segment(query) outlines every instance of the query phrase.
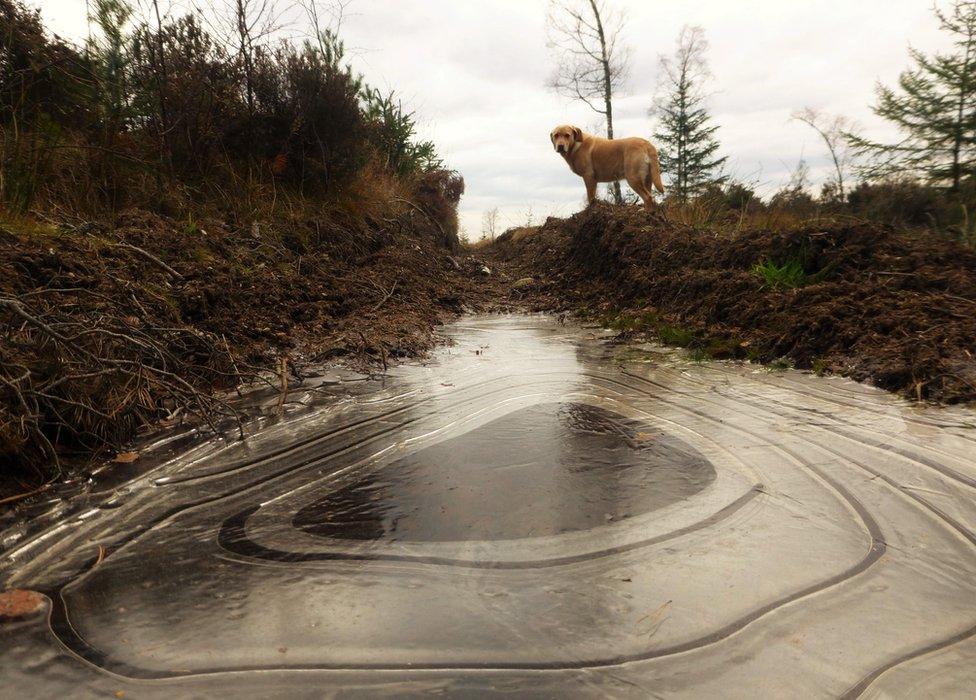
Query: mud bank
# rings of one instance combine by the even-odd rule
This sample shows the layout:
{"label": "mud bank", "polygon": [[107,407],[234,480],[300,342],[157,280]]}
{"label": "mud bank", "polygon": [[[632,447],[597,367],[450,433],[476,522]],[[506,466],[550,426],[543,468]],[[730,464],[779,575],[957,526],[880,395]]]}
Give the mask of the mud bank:
{"label": "mud bank", "polygon": [[274,384],[298,383],[309,365],[338,361],[357,366],[379,366],[425,353],[434,343],[434,327],[483,297],[477,265],[450,246],[437,222],[414,205],[391,210],[381,222],[326,214],[314,219],[280,219],[246,225],[215,219],[183,222],[139,211],[128,211],[113,222],[51,225],[25,221],[0,222],[0,466],[0,496],[29,491],[67,466],[113,456],[143,426],[179,421],[195,413],[194,421],[215,423],[233,414],[215,395],[270,370]]}
{"label": "mud bank", "polygon": [[[704,356],[785,362],[800,368],[840,374],[921,400],[960,402],[976,400],[976,252],[936,236],[864,224],[808,228],[789,232],[745,231],[725,237],[671,223],[638,209],[597,204],[568,219],[550,219],[538,229],[516,229],[501,236],[492,253],[524,277],[535,277],[536,283],[518,291],[536,309],[580,311],[630,335],[645,332],[656,333],[663,341],[696,349]],[[769,282],[758,265],[793,271],[786,283]]]}

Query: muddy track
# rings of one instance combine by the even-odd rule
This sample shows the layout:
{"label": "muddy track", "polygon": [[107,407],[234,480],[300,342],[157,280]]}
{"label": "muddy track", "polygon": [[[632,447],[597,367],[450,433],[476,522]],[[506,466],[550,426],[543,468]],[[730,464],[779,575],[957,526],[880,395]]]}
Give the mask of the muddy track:
{"label": "muddy track", "polygon": [[[491,250],[491,256],[530,282],[517,295],[536,309],[579,312],[631,335],[649,334],[671,344],[692,348],[704,356],[778,362],[866,381],[913,399],[954,403],[976,401],[976,251],[932,233],[899,230],[865,223],[824,222],[788,231],[747,230],[724,235],[676,224],[636,208],[596,204],[568,219],[550,219],[541,227],[508,231]],[[762,275],[762,267],[780,269],[793,266],[795,277],[786,281]]]}
{"label": "muddy track", "polygon": [[233,415],[232,406],[217,397],[233,387],[258,383],[301,383],[305,372],[327,362],[372,369],[424,355],[436,342],[434,329],[466,308],[477,308],[493,295],[492,279],[477,272],[482,264],[445,245],[422,210],[388,211],[380,222],[353,221],[337,212],[324,212],[313,220],[256,222],[248,229],[218,221],[201,221],[199,231],[189,232],[181,222],[140,211],[124,212],[114,222],[76,226],[0,225],[0,500],[26,492],[57,475],[74,474],[123,451],[139,430],[185,418],[216,424]]}

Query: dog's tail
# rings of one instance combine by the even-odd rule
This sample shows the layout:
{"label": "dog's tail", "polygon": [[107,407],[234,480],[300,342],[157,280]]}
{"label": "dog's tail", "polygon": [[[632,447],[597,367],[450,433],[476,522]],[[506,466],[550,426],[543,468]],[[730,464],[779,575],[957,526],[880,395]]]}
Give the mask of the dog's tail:
{"label": "dog's tail", "polygon": [[650,178],[652,183],[659,193],[664,194],[665,192],[665,188],[662,179],[661,168],[658,154],[656,149],[652,145],[649,152],[650,164]]}

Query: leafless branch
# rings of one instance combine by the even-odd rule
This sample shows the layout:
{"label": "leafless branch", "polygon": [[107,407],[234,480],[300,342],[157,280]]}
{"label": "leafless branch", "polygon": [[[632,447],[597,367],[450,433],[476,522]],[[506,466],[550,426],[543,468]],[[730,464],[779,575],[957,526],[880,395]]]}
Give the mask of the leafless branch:
{"label": "leafless branch", "polygon": [[835,170],[835,179],[834,184],[838,198],[843,200],[846,194],[845,185],[845,174],[851,163],[852,155],[846,135],[856,130],[856,125],[849,119],[841,115],[829,116],[811,107],[807,107],[792,114],[793,119],[801,122],[812,128],[821,138],[827,148]]}
{"label": "leafless branch", "polygon": [[[607,0],[550,0],[547,22],[547,43],[555,58],[557,66],[547,85],[558,94],[581,102],[605,119],[607,137],[612,139],[614,135],[613,108],[613,95],[625,87],[629,74],[629,50],[623,45],[621,37],[624,24],[623,14],[608,7]],[[614,184],[613,191],[618,204],[623,201],[618,182]]]}

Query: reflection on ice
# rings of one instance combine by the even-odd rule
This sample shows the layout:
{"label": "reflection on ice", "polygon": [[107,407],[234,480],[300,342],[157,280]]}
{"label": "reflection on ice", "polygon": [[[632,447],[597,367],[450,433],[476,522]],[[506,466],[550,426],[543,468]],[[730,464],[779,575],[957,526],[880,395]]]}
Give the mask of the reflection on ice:
{"label": "reflection on ice", "polygon": [[511,413],[461,435],[417,451],[331,493],[299,511],[292,522],[296,527],[322,537],[365,540],[450,541],[511,539],[583,530],[655,509],[694,495],[714,479],[714,469],[694,448],[657,429],[584,403],[534,405]]}

